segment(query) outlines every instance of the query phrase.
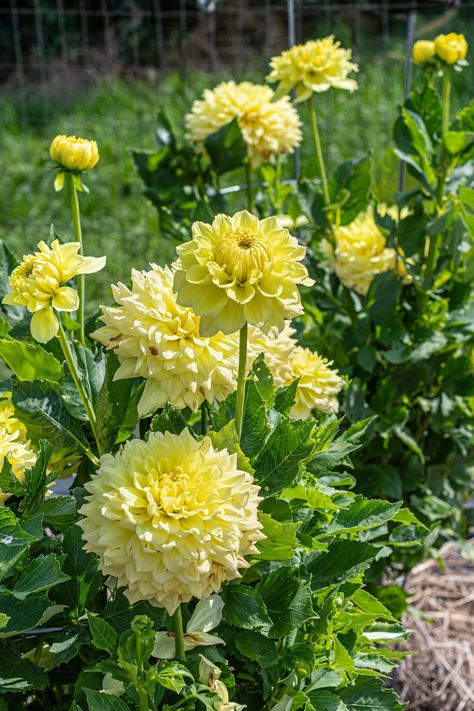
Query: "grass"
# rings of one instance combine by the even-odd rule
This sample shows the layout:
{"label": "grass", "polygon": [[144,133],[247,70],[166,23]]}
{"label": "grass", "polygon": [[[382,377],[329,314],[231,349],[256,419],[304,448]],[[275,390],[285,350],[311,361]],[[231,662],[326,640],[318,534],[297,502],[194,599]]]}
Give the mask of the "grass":
{"label": "grass", "polygon": [[[7,93],[0,105],[0,122],[4,129],[0,136],[0,152],[4,168],[0,190],[0,235],[18,255],[31,250],[40,239],[48,239],[51,222],[64,239],[73,238],[65,191],[56,195],[53,188],[54,175],[48,156],[49,141],[58,133],[73,133],[98,140],[101,156],[100,165],[85,179],[91,194],[80,196],[86,252],[93,255],[107,254],[107,269],[88,280],[92,301],[111,301],[108,283],[129,279],[130,267],[143,268],[151,261],[162,263],[172,258],[174,248],[160,236],[154,208],[142,194],[142,184],[135,172],[129,148],[149,149],[154,147],[155,118],[159,108],[164,108],[175,125],[182,131],[185,114],[194,99],[203,89],[231,76],[210,76],[200,73],[188,77],[186,83],[176,74],[169,75],[161,81],[127,81],[111,78],[89,89],[57,93],[45,103],[40,91],[31,90],[20,95]],[[389,53],[361,61],[358,91],[352,95],[341,91],[328,92],[317,99],[324,152],[330,170],[341,161],[370,150],[379,165],[391,141],[391,127],[403,95],[404,58],[402,50],[395,48]],[[309,137],[305,137],[302,153],[303,174],[313,174],[314,166]],[[387,184],[394,187],[397,167],[395,163]],[[461,77],[462,95],[466,94],[465,78]],[[249,78],[258,81],[263,77],[252,72]],[[300,112],[306,123],[305,107],[301,105]],[[231,182],[240,180],[241,176],[229,176]]]}

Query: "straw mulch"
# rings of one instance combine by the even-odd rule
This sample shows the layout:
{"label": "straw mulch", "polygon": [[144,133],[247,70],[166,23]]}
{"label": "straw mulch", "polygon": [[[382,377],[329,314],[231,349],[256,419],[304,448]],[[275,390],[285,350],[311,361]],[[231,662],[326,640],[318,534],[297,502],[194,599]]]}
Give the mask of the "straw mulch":
{"label": "straw mulch", "polygon": [[462,557],[456,544],[448,543],[441,550],[445,568],[443,572],[434,560],[429,560],[415,567],[408,576],[405,587],[411,594],[409,611],[404,620],[405,625],[413,631],[409,641],[402,647],[406,650],[412,650],[414,654],[406,658],[399,669],[395,683],[403,701],[408,702],[407,711],[474,711],[474,561]]}

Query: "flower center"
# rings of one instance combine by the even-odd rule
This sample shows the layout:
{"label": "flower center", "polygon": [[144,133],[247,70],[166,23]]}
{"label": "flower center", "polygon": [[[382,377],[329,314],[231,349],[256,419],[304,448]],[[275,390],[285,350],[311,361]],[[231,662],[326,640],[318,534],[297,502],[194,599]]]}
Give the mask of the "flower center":
{"label": "flower center", "polygon": [[242,228],[238,228],[227,235],[217,245],[215,251],[215,258],[218,264],[223,267],[228,275],[239,283],[243,283],[249,280],[254,272],[262,272],[265,266],[271,262],[271,251],[270,246],[263,234],[259,232],[253,232]]}
{"label": "flower center", "polygon": [[164,513],[168,515],[177,515],[182,514],[186,506],[189,488],[189,477],[179,465],[173,471],[164,473],[150,472],[149,479],[150,483],[150,487],[149,491],[154,505]]}
{"label": "flower center", "polygon": [[10,283],[14,291],[20,290],[24,287],[25,283],[33,273],[35,269],[36,263],[34,255],[28,255],[22,263],[17,267],[13,271],[10,278]]}

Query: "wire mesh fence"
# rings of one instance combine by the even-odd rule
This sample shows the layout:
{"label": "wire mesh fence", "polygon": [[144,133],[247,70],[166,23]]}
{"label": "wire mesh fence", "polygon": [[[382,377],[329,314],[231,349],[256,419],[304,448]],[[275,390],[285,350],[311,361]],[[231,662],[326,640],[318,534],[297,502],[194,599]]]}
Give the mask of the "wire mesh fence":
{"label": "wire mesh fence", "polygon": [[[406,52],[413,36],[431,36],[444,31],[461,31],[474,40],[474,1],[390,0],[375,2],[328,2],[304,0],[80,0],[4,0],[0,8],[0,122],[0,145],[3,179],[0,197],[1,222],[0,235],[13,241],[17,251],[35,244],[54,222],[59,231],[69,228],[60,198],[52,199],[52,175],[47,169],[49,140],[58,133],[74,133],[98,139],[102,160],[91,179],[92,194],[83,201],[84,228],[95,236],[93,253],[110,250],[110,241],[121,246],[102,278],[127,277],[131,254],[144,264],[150,259],[157,259],[157,228],[153,208],[144,200],[127,148],[153,148],[157,110],[164,107],[179,127],[195,96],[221,79],[248,78],[261,82],[268,70],[268,59],[293,42],[333,34],[352,50],[360,68],[358,93],[349,97],[330,92],[321,99],[321,123],[329,165],[371,148],[380,152],[389,144],[396,105],[402,102],[407,69]],[[473,78],[469,70],[463,76],[462,92],[471,93]],[[160,258],[167,259],[166,247],[159,245]]]}

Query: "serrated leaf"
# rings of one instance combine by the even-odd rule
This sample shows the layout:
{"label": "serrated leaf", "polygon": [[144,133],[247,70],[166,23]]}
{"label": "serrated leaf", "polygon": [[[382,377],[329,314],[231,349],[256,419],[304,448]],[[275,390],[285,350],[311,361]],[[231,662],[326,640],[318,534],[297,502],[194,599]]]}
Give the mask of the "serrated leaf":
{"label": "serrated leaf", "polygon": [[189,678],[193,681],[193,676],[185,666],[175,661],[168,662],[162,662],[162,665],[157,672],[156,676],[154,677],[161,686],[177,693],[181,693],[186,685],[185,678]]}
{"label": "serrated leaf", "polygon": [[377,555],[378,549],[369,543],[347,540],[336,540],[328,546],[328,551],[314,556],[306,566],[312,574],[312,589],[326,586],[344,581],[354,577],[367,568]]}
{"label": "serrated leaf", "polygon": [[108,694],[104,694],[98,691],[92,689],[84,688],[84,690],[86,697],[89,711],[129,711],[129,706],[122,701],[119,697]]}
{"label": "serrated leaf", "polygon": [[37,344],[17,340],[0,338],[0,358],[2,358],[20,381],[32,381],[37,380],[58,383],[62,380],[64,374],[63,369],[61,364],[53,355]]}
{"label": "serrated leaf", "polygon": [[109,652],[111,656],[115,656],[117,645],[117,636],[113,627],[101,618],[88,613],[88,621],[92,636],[92,645],[98,649],[104,650]]}
{"label": "serrated leaf", "polygon": [[314,711],[349,711],[348,708],[340,698],[334,694],[328,691],[321,690],[312,692],[308,695]]}
{"label": "serrated leaf", "polygon": [[265,629],[269,629],[272,623],[262,599],[258,593],[251,587],[241,584],[225,586],[221,593],[222,599],[224,600],[223,617],[225,621],[239,628],[251,630]]}
{"label": "serrated leaf", "polygon": [[116,441],[117,435],[124,422],[131,397],[133,379],[114,380],[114,376],[119,364],[117,356],[109,352],[106,357],[106,363],[105,378],[97,398],[95,410],[96,412],[98,436],[105,450],[109,451]]}
{"label": "serrated leaf", "polygon": [[379,600],[364,589],[359,589],[353,594],[351,599],[357,607],[366,612],[377,615],[379,617],[391,621],[395,621],[395,619],[389,610]]}
{"label": "serrated leaf", "polygon": [[[104,383],[106,368],[105,356],[101,351],[95,356],[90,349],[86,348],[81,343],[75,343],[72,352],[81,381],[84,387],[90,402],[94,405],[97,401],[100,392]],[[69,370],[68,369],[61,393],[62,398],[70,414],[77,419],[84,421],[89,421],[83,404]]]}
{"label": "serrated leaf", "polygon": [[401,507],[401,502],[391,504],[383,500],[371,499],[367,499],[359,494],[348,507],[338,511],[329,525],[325,528],[324,535],[330,535],[336,533],[352,532],[361,531],[377,527],[390,520],[392,520]]}
{"label": "serrated leaf", "polygon": [[275,644],[272,640],[265,637],[257,632],[247,630],[239,633],[235,636],[235,644],[240,653],[246,658],[258,662],[261,668],[268,668],[273,666],[278,663],[278,654]]}
{"label": "serrated leaf", "polygon": [[27,532],[22,528],[19,520],[11,510],[7,508],[0,508],[0,582],[7,576],[14,567],[18,561],[32,543],[36,540],[35,536]]}
{"label": "serrated leaf", "polygon": [[258,542],[257,546],[259,550],[259,558],[263,560],[268,560],[272,561],[276,560],[280,561],[291,560],[294,555],[294,550],[297,544],[296,533],[301,523],[285,522],[281,523],[275,520],[269,514],[261,513],[259,518],[263,525],[263,532],[267,538]]}
{"label": "serrated leaf", "polygon": [[23,659],[15,653],[14,649],[2,648],[2,662],[0,668],[0,692],[12,692],[25,691],[29,689],[44,689],[48,683],[48,676],[45,671],[41,669],[28,660]]}
{"label": "serrated leaf", "polygon": [[292,630],[300,627],[307,621],[315,617],[312,605],[312,592],[308,583],[300,579],[297,570],[286,567],[272,571],[264,576],[257,586],[256,590],[263,600],[273,624],[268,633],[270,637],[283,637],[289,634]]}
{"label": "serrated leaf", "polygon": [[218,174],[222,174],[234,169],[242,166],[247,159],[247,147],[242,135],[237,119],[234,119],[217,131],[209,135],[205,141],[205,147],[209,155],[212,164],[215,170]]}
{"label": "serrated leaf", "polygon": [[17,599],[11,592],[0,592],[0,610],[10,618],[4,628],[0,632],[0,638],[9,637],[29,630],[37,626],[51,603],[46,597],[33,597],[29,599]]}
{"label": "serrated leaf", "polygon": [[64,530],[73,524],[77,517],[75,500],[69,496],[57,496],[59,497],[47,498],[38,510],[43,514],[45,524],[49,525],[58,530]]}
{"label": "serrated leaf", "polygon": [[237,453],[237,462],[238,468],[248,472],[253,475],[254,471],[247,456],[244,455],[240,446],[235,428],[235,421],[233,419],[217,432],[211,431],[207,433],[211,440],[215,449],[220,450],[227,449],[229,453]]}
{"label": "serrated leaf", "polygon": [[61,571],[60,561],[55,555],[51,554],[45,556],[40,555],[32,560],[22,572],[12,591],[15,597],[22,599],[27,597],[33,593],[43,592],[70,578]]}
{"label": "serrated leaf", "polygon": [[396,694],[392,690],[385,688],[382,681],[377,679],[362,679],[358,678],[353,686],[348,686],[340,691],[339,695],[350,711],[398,711],[404,708],[404,705],[400,703]]}

